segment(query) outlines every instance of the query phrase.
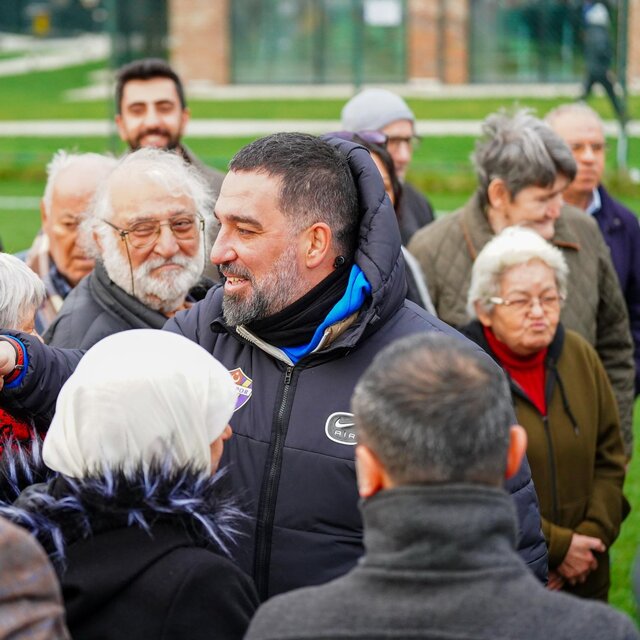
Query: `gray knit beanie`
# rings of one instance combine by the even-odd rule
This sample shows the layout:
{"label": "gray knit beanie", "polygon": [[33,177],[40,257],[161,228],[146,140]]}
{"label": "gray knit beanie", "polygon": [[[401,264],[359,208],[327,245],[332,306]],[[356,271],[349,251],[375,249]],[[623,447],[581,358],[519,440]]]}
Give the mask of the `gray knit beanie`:
{"label": "gray knit beanie", "polygon": [[374,88],[364,90],[352,98],[346,103],[341,112],[342,129],[353,132],[368,130],[378,130],[397,120],[405,120],[415,121],[415,116],[402,97],[387,90]]}

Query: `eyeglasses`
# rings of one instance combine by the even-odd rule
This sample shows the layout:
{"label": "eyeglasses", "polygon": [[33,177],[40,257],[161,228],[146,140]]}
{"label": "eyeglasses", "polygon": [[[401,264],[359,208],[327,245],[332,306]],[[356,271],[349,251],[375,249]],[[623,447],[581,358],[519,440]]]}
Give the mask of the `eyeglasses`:
{"label": "eyeglasses", "polygon": [[338,131],[327,134],[327,137],[334,137],[352,142],[378,145],[383,147],[387,146],[388,137],[382,132],[375,130],[365,130],[354,132],[346,131]]}
{"label": "eyeglasses", "polygon": [[589,148],[593,154],[599,154],[604,152],[607,148],[607,144],[604,142],[597,142],[593,143],[583,142],[576,143],[572,143],[570,147],[573,153],[580,154],[584,153]]}
{"label": "eyeglasses", "polygon": [[165,222],[154,221],[152,220],[136,223],[127,229],[121,229],[104,218],[103,221],[118,232],[122,240],[128,240],[132,247],[138,249],[142,249],[150,246],[156,242],[160,235],[162,226],[168,226],[178,241],[189,241],[197,238],[199,230],[204,232],[204,219],[197,215],[179,215]]}
{"label": "eyeglasses", "polygon": [[564,300],[564,297],[557,293],[549,293],[539,297],[525,297],[506,299],[494,296],[489,298],[489,302],[496,305],[501,305],[511,309],[515,312],[528,312],[533,309],[534,305],[538,304],[544,312],[557,311]]}
{"label": "eyeglasses", "polygon": [[395,136],[387,136],[387,150],[394,151],[398,149],[404,144],[408,145],[411,148],[417,148],[421,142],[421,138],[415,134],[407,137]]}

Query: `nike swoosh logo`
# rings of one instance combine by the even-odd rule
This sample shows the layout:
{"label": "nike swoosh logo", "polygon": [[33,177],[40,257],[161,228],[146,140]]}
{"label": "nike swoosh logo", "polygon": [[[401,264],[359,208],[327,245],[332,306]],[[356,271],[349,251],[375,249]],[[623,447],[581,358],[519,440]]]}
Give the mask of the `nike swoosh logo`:
{"label": "nike swoosh logo", "polygon": [[355,426],[355,422],[351,420],[347,419],[347,420],[343,422],[343,418],[338,418],[335,422],[335,427],[342,428],[350,428]]}

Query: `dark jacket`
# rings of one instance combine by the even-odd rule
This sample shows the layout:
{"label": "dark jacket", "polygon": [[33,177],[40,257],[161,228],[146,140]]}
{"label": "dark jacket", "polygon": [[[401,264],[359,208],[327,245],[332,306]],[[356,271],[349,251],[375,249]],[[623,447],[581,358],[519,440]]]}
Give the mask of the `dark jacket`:
{"label": "dark jacket", "polygon": [[400,229],[402,244],[406,246],[413,235],[416,231],[434,220],[434,214],[433,209],[428,200],[409,183],[403,183],[402,190],[402,195],[398,212],[398,221]]}
{"label": "dark jacket", "polygon": [[434,486],[407,486],[381,492],[362,504],[366,554],[356,568],[345,576],[323,586],[303,589],[273,598],[259,609],[249,628],[246,640],[341,639],[380,640],[384,638],[438,640],[566,640],[570,638],[585,640],[637,640],[639,636],[630,620],[607,606],[548,591],[533,578],[515,551],[515,516],[512,503],[502,490],[476,485],[453,484]]}
{"label": "dark jacket", "polygon": [[[633,439],[632,420],[635,379],[633,347],[624,300],[607,247],[594,221],[581,210],[564,204],[555,225],[555,232],[551,243],[561,250],[569,268],[567,301],[562,310],[561,319],[565,326],[581,334],[596,350],[606,370],[615,393],[620,415],[625,451],[631,458]],[[459,210],[443,217],[417,233],[408,247],[420,263],[439,318],[457,327],[465,326],[470,320],[466,310],[466,305],[473,264],[478,254],[495,235],[476,194]]]}
{"label": "dark jacket", "polygon": [[[526,428],[528,439],[527,453],[539,499],[544,533],[549,549],[549,567],[555,569],[564,559],[574,533],[598,537],[609,549],[618,536],[621,524],[629,509],[622,492],[625,473],[625,460],[615,399],[603,368],[594,350],[581,336],[571,331],[565,332],[560,324],[548,349],[545,364],[545,388],[547,415],[543,416],[518,384],[509,379],[519,424]],[[567,582],[565,590],[580,596],[606,600],[609,587],[609,555],[597,554],[598,568],[590,573],[585,583],[571,587]],[[499,362],[486,340],[480,322],[474,321],[463,332]]]}
{"label": "dark jacket", "polygon": [[610,249],[612,262],[617,273],[625,300],[629,317],[630,326],[635,348],[634,355],[636,369],[635,386],[636,395],[640,394],[640,225],[638,219],[632,212],[611,196],[601,185],[598,189],[601,200],[601,208],[593,213],[606,243]]}
{"label": "dark jacket", "polygon": [[[166,316],[160,312],[150,308],[115,284],[109,277],[102,262],[97,261],[93,272],[84,278],[68,295],[58,315],[45,334],[44,339],[47,344],[58,347],[88,349],[102,339],[112,334],[131,329],[146,328],[161,329],[167,320]],[[203,277],[198,284],[190,291],[188,300],[202,299],[212,283]]]}
{"label": "dark jacket", "polygon": [[172,472],[158,468],[146,473],[140,471],[127,477],[117,473],[79,480],[54,477],[48,483],[29,487],[12,506],[2,506],[0,512],[35,535],[53,560],[60,579],[69,629],[74,640],[169,639],[241,639],[258,603],[257,595],[249,577],[225,556],[234,541],[239,513],[233,503],[219,496],[220,477],[204,478],[187,469]]}
{"label": "dark jacket", "polygon": [[[358,498],[353,457],[355,438],[349,400],[356,383],[375,355],[396,338],[427,330],[460,336],[450,327],[405,299],[406,284],[397,221],[377,170],[366,150],[343,140],[338,145],[347,156],[359,191],[361,222],[355,260],[371,285],[372,292],[357,316],[327,330],[317,350],[294,365],[282,351],[261,341],[244,327],[227,327],[222,316],[222,287],[212,288],[202,301],[171,319],[164,328],[183,334],[208,350],[233,373],[242,397],[231,423],[235,435],[226,445],[222,463],[228,462],[233,489],[246,497],[255,526],[254,534],[242,542],[238,558],[242,567],[254,577],[262,598],[301,586],[322,583],[348,572],[362,553],[362,523],[357,507]],[[82,353],[46,348],[25,336],[31,364],[20,388],[2,391],[3,401],[43,410],[51,407],[62,381],[69,375]],[[520,530],[519,549],[533,571],[543,580],[546,576],[546,547],[541,532],[537,502],[527,462],[518,475],[507,483],[518,507]]]}

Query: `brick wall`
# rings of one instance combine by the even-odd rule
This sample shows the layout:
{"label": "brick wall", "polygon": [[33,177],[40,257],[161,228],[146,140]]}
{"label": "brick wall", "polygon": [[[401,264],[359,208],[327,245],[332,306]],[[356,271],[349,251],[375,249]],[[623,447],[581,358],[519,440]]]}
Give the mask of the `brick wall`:
{"label": "brick wall", "polygon": [[230,56],[230,13],[229,0],[169,0],[169,37],[170,61],[184,82],[203,80],[219,84],[228,84],[230,80],[231,61]]}

